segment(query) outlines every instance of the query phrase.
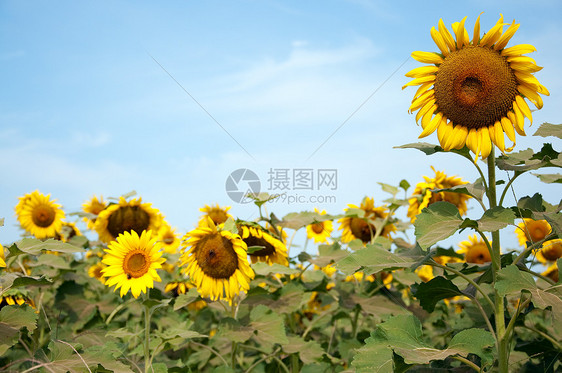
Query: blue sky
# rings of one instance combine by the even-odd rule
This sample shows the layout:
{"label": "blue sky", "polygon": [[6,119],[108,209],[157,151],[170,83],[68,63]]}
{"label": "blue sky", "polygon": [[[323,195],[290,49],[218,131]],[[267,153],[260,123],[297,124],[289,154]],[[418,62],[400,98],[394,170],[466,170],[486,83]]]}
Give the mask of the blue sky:
{"label": "blue sky", "polygon": [[[144,1],[48,2],[0,1],[0,129],[0,217],[6,218],[0,234],[3,245],[20,238],[13,210],[19,196],[37,189],[57,199],[68,213],[78,210],[91,195],[118,196],[133,190],[161,211],[182,234],[196,225],[200,206],[212,203],[233,206],[231,212],[241,218],[256,218],[256,208],[233,203],[225,192],[225,181],[232,171],[245,167],[257,173],[265,189],[269,169],[337,169],[338,185],[336,190],[300,193],[305,196],[335,196],[335,202],[317,206],[338,214],[350,203],[358,204],[365,195],[374,197],[377,205],[387,196],[376,182],[395,184],[405,178],[413,185],[432,172],[429,165],[472,181],[477,175],[470,163],[447,153],[429,157],[413,150],[392,149],[399,145],[418,141],[419,129],[407,111],[414,89],[401,90],[406,72],[420,64],[408,57],[413,50],[437,51],[428,31],[442,18],[448,26],[466,16],[469,30],[481,11],[481,31],[488,30],[503,12],[506,21],[516,20],[521,26],[509,45],[531,43],[539,50],[532,55],[544,69],[536,75],[552,94],[544,99],[544,109],[534,113],[534,125],[527,132],[530,136],[541,122],[560,123],[556,109],[562,106],[562,54],[557,41],[562,39],[562,4],[557,1],[528,1],[398,2],[360,0],[315,2],[289,1],[171,1],[163,3]],[[515,183],[518,197],[541,191],[550,202],[558,202],[560,186],[545,185],[529,174]],[[314,203],[275,203],[268,208],[280,217],[292,211],[313,210]],[[544,140],[518,137],[518,149],[538,146]],[[156,59],[200,104],[206,112],[151,58]],[[479,207],[473,202],[471,214],[479,218]],[[324,145],[320,146],[340,125],[341,127]],[[438,142],[434,134],[424,141]]]}

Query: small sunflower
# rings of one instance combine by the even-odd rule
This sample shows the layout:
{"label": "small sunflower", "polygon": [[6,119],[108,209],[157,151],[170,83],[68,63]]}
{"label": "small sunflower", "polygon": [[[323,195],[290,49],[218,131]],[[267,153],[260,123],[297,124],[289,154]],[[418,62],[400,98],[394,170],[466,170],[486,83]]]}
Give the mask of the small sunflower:
{"label": "small sunflower", "polygon": [[77,227],[75,223],[67,222],[62,222],[62,226],[60,230],[61,231],[56,232],[55,239],[60,240],[64,242],[68,242],[71,239],[76,236],[82,236],[82,234],[78,228]]}
{"label": "small sunflower", "polygon": [[209,217],[207,223],[187,233],[183,239],[183,245],[186,250],[181,257],[181,266],[187,266],[184,271],[196,286],[201,296],[208,297],[212,300],[225,299],[231,302],[238,293],[248,291],[250,281],[255,275],[247,260],[247,245],[239,235],[225,230],[219,230],[222,226],[217,227]]}
{"label": "small sunflower", "polygon": [[6,267],[5,257],[4,250],[3,246],[0,243],[0,268]]}
{"label": "small sunflower", "polygon": [[375,281],[375,277],[373,274],[366,276],[365,275],[363,271],[358,271],[351,275],[347,276],[344,280],[344,282],[361,282],[364,278],[364,281],[373,282]]}
{"label": "small sunflower", "polygon": [[231,208],[230,206],[220,207],[218,203],[214,206],[207,205],[199,210],[205,214],[200,218],[199,225],[205,225],[207,222],[207,218],[211,219],[215,225],[224,224],[228,218],[234,218],[227,212]]}
{"label": "small sunflower", "polygon": [[176,233],[174,228],[173,230],[170,225],[164,222],[158,232],[158,238],[161,242],[165,253],[171,254],[175,254],[180,244],[180,239]]}
{"label": "small sunflower", "polygon": [[252,263],[261,262],[265,262],[269,264],[277,263],[283,265],[288,266],[288,258],[287,249],[284,243],[265,230],[258,227],[240,224],[239,229],[241,237],[248,247],[256,246],[262,248],[249,254]]}
{"label": "small sunflower", "polygon": [[102,271],[107,267],[102,263],[98,263],[89,267],[88,272],[89,277],[94,278],[98,280],[103,284],[105,284],[106,280],[107,279],[104,279]]}
{"label": "small sunflower", "polygon": [[19,202],[15,208],[18,220],[23,228],[37,238],[42,239],[44,238],[55,237],[56,233],[61,230],[63,220],[65,215],[59,204],[54,203],[56,200],[50,200],[50,195],[44,195],[37,191],[21,196]]}
{"label": "small sunflower", "polygon": [[526,243],[529,242],[534,243],[542,240],[550,234],[552,230],[550,224],[545,220],[536,220],[524,218],[523,222],[519,223],[515,231],[520,245],[526,248]]}
{"label": "small sunflower", "polygon": [[130,289],[133,296],[136,298],[142,293],[146,293],[146,288],[153,288],[153,282],[161,280],[156,270],[162,268],[162,263],[166,260],[162,257],[161,246],[156,237],[153,237],[152,231],[142,231],[140,237],[135,230],[118,235],[116,241],[110,242],[103,258],[102,263],[108,266],[102,270],[103,277],[108,277],[105,284],[109,287],[115,285],[115,290],[121,287],[120,294],[122,298]]}
{"label": "small sunflower", "polygon": [[[389,215],[387,206],[375,207],[374,204],[374,200],[369,197],[365,197],[359,207],[353,204],[348,204],[348,208],[343,211],[348,211],[348,209],[360,209],[364,211],[364,217],[345,217],[338,220],[340,224],[339,230],[343,230],[342,237],[342,242],[346,243],[358,238],[365,243],[369,243],[376,232],[376,227],[368,220],[383,219]],[[395,226],[388,222],[384,227],[381,234],[382,237],[390,238],[390,233],[396,230]]]}
{"label": "small sunflower", "polygon": [[445,191],[439,192],[434,192],[431,190],[451,188],[460,185],[468,184],[457,176],[447,176],[444,172],[435,170],[435,168],[431,167],[435,174],[434,178],[424,176],[425,181],[417,184],[412,196],[409,200],[409,206],[407,215],[413,223],[424,208],[438,201],[445,201],[454,204],[459,210],[461,216],[467,214],[467,200],[471,198],[469,195]]}
{"label": "small sunflower", "polygon": [[[452,25],[453,35],[446,27],[442,19],[439,20],[438,29],[432,26],[431,35],[441,53],[415,51],[411,54],[413,59],[430,65],[413,69],[405,75],[414,79],[402,87],[413,86],[420,86],[415,94],[409,112],[417,111],[416,122],[420,120],[423,130],[419,137],[423,138],[437,130],[438,139],[444,150],[459,149],[466,145],[475,155],[475,161],[480,157],[487,158],[494,144],[503,152],[512,150],[516,141],[515,132],[524,137],[524,116],[532,123],[532,115],[525,98],[532,102],[539,110],[544,104],[539,94],[549,95],[548,91],[533,74],[541,69],[532,58],[522,55],[536,51],[534,45],[522,44],[506,48],[508,42],[520,26],[513,21],[504,33],[503,28],[506,24],[501,15],[498,21],[481,39],[480,34],[480,16],[475,23],[472,42],[465,27],[466,17]],[[513,142],[513,146],[506,148],[504,134]]]}
{"label": "small sunflower", "polygon": [[537,253],[537,259],[545,264],[548,262],[555,262],[558,258],[562,257],[562,239],[553,239],[555,240],[550,240],[544,243],[541,249]]}
{"label": "small sunflower", "polygon": [[[325,220],[325,221],[313,223],[306,227],[307,236],[309,239],[313,239],[315,243],[327,243],[333,229],[333,222],[330,220]],[[326,210],[319,211],[316,207],[314,211],[321,215],[326,215]]]}
{"label": "small sunflower", "polygon": [[134,199],[128,202],[124,197],[120,197],[118,204],[111,204],[99,214],[96,220],[94,228],[98,233],[100,240],[106,243],[113,241],[121,234],[125,232],[135,231],[139,235],[143,230],[158,232],[164,218],[157,209],[151,207],[151,203],[142,203],[142,198]]}
{"label": "small sunflower", "polygon": [[99,199],[94,195],[90,200],[82,204],[82,210],[86,213],[94,215],[90,218],[84,216],[83,221],[87,223],[87,228],[91,230],[95,230],[95,222],[99,213],[103,211],[107,207],[108,203],[104,200],[102,195]]}
{"label": "small sunflower", "polygon": [[491,256],[487,246],[483,239],[479,238],[476,234],[472,236],[469,236],[469,240],[461,242],[458,246],[462,249],[457,252],[465,255],[465,261],[468,263],[483,264],[491,261]]}
{"label": "small sunflower", "polygon": [[429,265],[423,265],[415,269],[415,272],[420,278],[423,282],[427,282],[434,278],[433,267]]}
{"label": "small sunflower", "polygon": [[543,276],[547,277],[556,282],[559,282],[559,272],[557,264],[557,262],[555,262],[547,268],[542,274]]}

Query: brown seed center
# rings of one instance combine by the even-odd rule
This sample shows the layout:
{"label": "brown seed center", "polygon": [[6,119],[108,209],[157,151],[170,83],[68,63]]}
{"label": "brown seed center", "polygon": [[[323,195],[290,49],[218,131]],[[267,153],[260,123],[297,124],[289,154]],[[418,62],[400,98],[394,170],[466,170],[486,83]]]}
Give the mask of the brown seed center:
{"label": "brown seed center", "polygon": [[125,257],[123,264],[123,269],[128,278],[137,278],[142,276],[147,273],[150,265],[150,261],[147,255],[144,251],[135,250],[128,253]]}
{"label": "brown seed center", "polygon": [[352,233],[356,238],[361,239],[365,243],[370,242],[372,236],[374,236],[376,232],[376,228],[372,224],[368,224],[364,219],[360,218],[352,218],[350,224],[350,229]]}
{"label": "brown seed center", "polygon": [[312,231],[317,234],[321,234],[324,230],[324,226],[323,223],[313,223],[311,227]]}
{"label": "brown seed center", "polygon": [[436,103],[440,111],[455,125],[460,125],[469,129],[477,129],[492,126],[509,112],[518,93],[517,86],[517,79],[507,60],[496,51],[489,48],[476,46],[469,46],[457,51],[451,52],[439,67],[434,86]]}
{"label": "brown seed center", "polygon": [[251,253],[250,255],[257,257],[267,256],[275,253],[275,249],[273,245],[268,242],[263,238],[254,237],[250,234],[244,241],[248,247],[253,246],[261,246],[264,248]]}
{"label": "brown seed center", "polygon": [[35,207],[32,213],[32,219],[35,225],[44,228],[48,227],[54,222],[56,215],[54,208],[48,205],[40,205]]}
{"label": "brown seed center", "polygon": [[125,232],[135,231],[140,235],[142,231],[148,229],[150,222],[150,215],[139,206],[123,206],[111,214],[108,219],[107,229],[115,238]]}
{"label": "brown seed center", "polygon": [[235,272],[238,267],[238,256],[234,249],[232,242],[218,233],[204,237],[196,243],[196,259],[199,266],[206,275],[216,279],[226,279],[231,277]]}

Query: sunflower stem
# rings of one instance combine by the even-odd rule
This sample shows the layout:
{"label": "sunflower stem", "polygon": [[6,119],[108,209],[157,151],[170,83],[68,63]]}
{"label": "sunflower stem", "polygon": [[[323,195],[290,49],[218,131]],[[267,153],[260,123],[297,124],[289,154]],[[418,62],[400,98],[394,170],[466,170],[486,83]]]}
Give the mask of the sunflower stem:
{"label": "sunflower stem", "polygon": [[149,346],[150,340],[150,307],[147,302],[149,299],[148,288],[145,297],[144,309],[145,325],[144,349],[144,373],[148,373],[151,365],[150,362],[150,350]]}
{"label": "sunflower stem", "polygon": [[[496,331],[498,342],[498,368],[500,373],[507,373],[509,361],[509,337],[506,331],[504,311],[504,299],[494,287],[495,304],[494,311]],[[489,207],[493,208],[497,206],[495,163],[494,147],[493,147],[487,159],[488,173],[488,193]],[[492,267],[493,283],[495,284],[497,280],[497,274],[501,267],[500,240],[499,230],[492,232]]]}

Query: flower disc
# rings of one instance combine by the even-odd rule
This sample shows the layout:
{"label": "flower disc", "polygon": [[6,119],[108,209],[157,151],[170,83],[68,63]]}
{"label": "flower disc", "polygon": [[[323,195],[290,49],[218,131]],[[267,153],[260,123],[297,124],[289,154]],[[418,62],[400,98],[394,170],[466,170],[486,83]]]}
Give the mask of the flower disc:
{"label": "flower disc", "polygon": [[19,221],[23,228],[37,238],[41,239],[55,236],[62,226],[62,219],[64,219],[64,213],[59,205],[50,200],[50,195],[44,195],[35,190],[33,193],[20,197],[20,201],[16,207],[16,213]]}

